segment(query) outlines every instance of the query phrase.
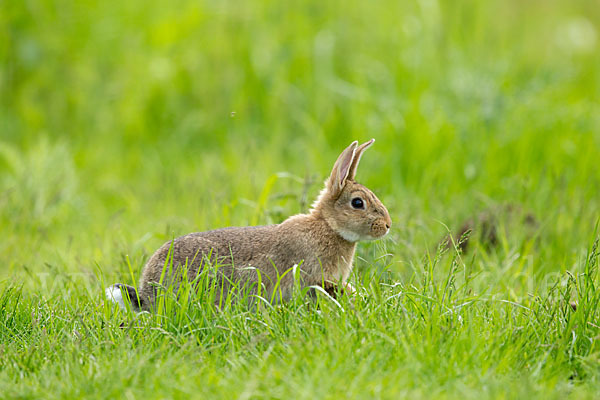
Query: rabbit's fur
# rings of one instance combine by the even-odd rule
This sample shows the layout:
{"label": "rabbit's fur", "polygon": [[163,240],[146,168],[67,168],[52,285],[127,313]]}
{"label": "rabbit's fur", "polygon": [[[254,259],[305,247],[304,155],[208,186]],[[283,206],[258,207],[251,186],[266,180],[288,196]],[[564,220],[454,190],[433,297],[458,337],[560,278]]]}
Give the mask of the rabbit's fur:
{"label": "rabbit's fur", "polygon": [[[234,227],[184,235],[166,243],[154,253],[144,268],[140,284],[139,296],[131,286],[119,284],[107,289],[107,295],[115,301],[119,301],[120,289],[125,288],[134,309],[152,309],[156,296],[156,283],[161,282],[163,286],[176,276],[182,265],[187,265],[188,279],[192,281],[207,263],[218,265],[217,273],[221,274],[220,287],[225,295],[232,282],[250,285],[259,281],[264,285],[264,292],[270,299],[278,281],[277,292],[284,300],[290,296],[294,285],[294,273],[285,273],[291,268],[299,268],[298,277],[303,287],[315,285],[323,286],[327,289],[339,283],[349,290],[346,282],[352,269],[352,263],[357,241],[378,239],[387,234],[392,222],[386,208],[370,190],[353,180],[362,154],[374,141],[373,139],[359,146],[356,140],[340,154],[322,191],[308,214],[294,215],[277,225],[250,227]],[[356,198],[361,198],[364,208],[356,208]]]}

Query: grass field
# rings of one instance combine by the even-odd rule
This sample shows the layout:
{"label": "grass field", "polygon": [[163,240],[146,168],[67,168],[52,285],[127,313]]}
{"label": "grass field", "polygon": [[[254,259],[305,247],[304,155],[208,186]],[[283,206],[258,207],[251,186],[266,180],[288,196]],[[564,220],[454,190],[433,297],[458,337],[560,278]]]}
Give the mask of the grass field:
{"label": "grass field", "polygon": [[[88,1],[0,1],[0,398],[400,398],[598,398],[600,391],[600,301],[597,239],[600,234],[600,9],[595,1],[352,1]],[[354,299],[340,298],[339,305],[323,297],[317,306],[299,297],[290,303],[251,311],[237,304],[218,312],[195,298],[178,306],[179,312],[133,315],[103,301],[103,288],[115,282],[136,283],[146,259],[165,241],[185,233],[221,227],[276,223],[293,214],[307,210],[340,151],[353,140],[378,140],[362,159],[357,179],[373,190],[386,205],[394,222],[391,233],[382,241],[359,244],[352,282],[359,290]],[[438,251],[438,244],[451,230],[455,235],[469,218],[475,225],[467,251]],[[495,228],[495,243],[482,231],[481,224]]]}

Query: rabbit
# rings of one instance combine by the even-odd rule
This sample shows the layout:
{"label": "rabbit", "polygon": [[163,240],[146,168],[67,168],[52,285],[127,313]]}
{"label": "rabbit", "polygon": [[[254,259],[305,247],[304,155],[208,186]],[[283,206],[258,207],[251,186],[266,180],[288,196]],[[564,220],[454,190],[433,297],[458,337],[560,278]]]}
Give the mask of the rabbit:
{"label": "rabbit", "polygon": [[[359,161],[364,151],[376,141],[372,139],[359,146],[357,141],[352,142],[339,156],[323,188],[308,214],[293,215],[277,225],[246,227],[231,227],[185,235],[167,242],[152,255],[143,270],[138,293],[132,286],[116,284],[106,289],[107,297],[125,309],[125,301],[129,301],[133,311],[152,310],[157,296],[157,283],[176,280],[182,265],[187,265],[187,276],[191,282],[208,262],[219,264],[218,273],[222,277],[219,287],[223,296],[231,287],[231,283],[256,284],[261,281],[268,299],[272,299],[275,292],[283,302],[291,297],[296,273],[301,287],[319,286],[329,293],[334,285],[341,284],[342,291],[350,292],[354,290],[347,280],[352,270],[353,258],[358,241],[381,239],[389,232],[392,222],[386,207],[369,189],[354,180]],[[122,296],[121,289],[125,290],[127,299]],[[285,273],[293,268],[295,273]]]}

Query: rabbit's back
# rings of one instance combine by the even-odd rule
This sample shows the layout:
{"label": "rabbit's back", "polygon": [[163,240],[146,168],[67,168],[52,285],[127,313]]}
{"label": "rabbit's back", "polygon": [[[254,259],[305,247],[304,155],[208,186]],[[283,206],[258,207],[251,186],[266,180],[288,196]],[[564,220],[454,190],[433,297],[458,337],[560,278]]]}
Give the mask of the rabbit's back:
{"label": "rabbit's back", "polygon": [[[170,283],[168,279],[177,275],[183,265],[187,268],[188,280],[193,280],[197,275],[201,266],[209,264],[217,269],[218,274],[232,280],[257,281],[257,270],[248,267],[262,267],[260,272],[267,272],[264,267],[268,262],[269,253],[277,236],[276,231],[276,225],[269,226],[231,227],[203,232],[190,233],[167,242],[156,251],[145,266],[142,276],[140,287],[142,295],[152,301],[155,296],[155,287],[151,284],[160,282],[163,275],[163,285]],[[167,272],[163,274],[166,266]]]}

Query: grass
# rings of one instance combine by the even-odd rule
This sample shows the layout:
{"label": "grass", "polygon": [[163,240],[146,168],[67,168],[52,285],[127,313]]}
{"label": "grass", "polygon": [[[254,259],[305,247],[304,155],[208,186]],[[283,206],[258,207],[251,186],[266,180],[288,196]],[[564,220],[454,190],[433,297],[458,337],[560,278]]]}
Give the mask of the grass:
{"label": "grass", "polygon": [[[600,10],[590,1],[519,2],[515,1],[305,2],[78,2],[47,1],[2,3],[0,15],[0,335],[0,387],[5,398],[147,397],[152,398],[594,398],[600,381],[598,258],[600,107]],[[352,141],[372,138],[378,140],[361,161],[357,179],[372,189],[389,208],[393,231],[383,241],[359,244],[352,282],[359,290],[355,299],[341,298],[338,305],[321,295],[316,305],[299,296],[287,304],[251,310],[235,303],[218,312],[199,296],[178,301],[167,297],[162,313],[133,315],[104,302],[103,288],[115,282],[136,283],[146,260],[162,243],[181,234],[226,226],[275,223],[308,208],[340,151]],[[493,247],[475,230],[466,253],[437,250],[448,230],[457,233],[465,220],[492,213],[498,241]],[[520,214],[534,216],[535,224],[523,224]],[[500,211],[509,205],[518,211],[512,216]]]}

